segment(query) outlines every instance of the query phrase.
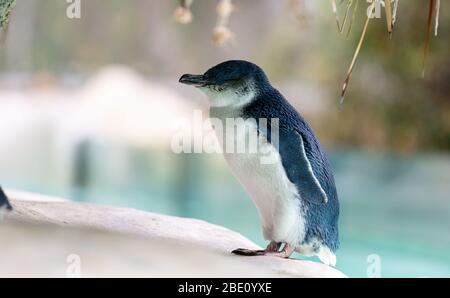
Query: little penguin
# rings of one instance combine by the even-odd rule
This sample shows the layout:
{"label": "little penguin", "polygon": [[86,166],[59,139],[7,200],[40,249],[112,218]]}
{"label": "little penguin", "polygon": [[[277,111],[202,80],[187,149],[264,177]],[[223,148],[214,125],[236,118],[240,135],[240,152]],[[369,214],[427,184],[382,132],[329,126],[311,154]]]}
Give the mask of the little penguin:
{"label": "little penguin", "polygon": [[[256,205],[264,237],[269,243],[264,250],[236,249],[231,253],[248,256],[260,256],[265,255],[289,258],[294,251],[306,256],[316,256],[325,264],[335,266],[336,262],[335,253],[339,246],[338,222],[339,214],[339,202],[333,174],[327,157],[313,131],[305,120],[277,89],[273,87],[263,70],[255,64],[241,60],[232,60],[218,64],[200,75],[186,74],[179,79],[180,83],[195,86],[209,96],[210,116],[225,123],[227,119],[240,118],[245,128],[241,132],[225,133],[225,137],[218,135],[219,143],[222,138],[222,152],[233,173]],[[229,151],[223,142],[244,143],[252,137],[258,139],[259,150],[251,152],[248,150],[243,152]],[[273,157],[271,162],[261,162],[263,153]],[[260,119],[266,119],[266,125],[261,125]]]}

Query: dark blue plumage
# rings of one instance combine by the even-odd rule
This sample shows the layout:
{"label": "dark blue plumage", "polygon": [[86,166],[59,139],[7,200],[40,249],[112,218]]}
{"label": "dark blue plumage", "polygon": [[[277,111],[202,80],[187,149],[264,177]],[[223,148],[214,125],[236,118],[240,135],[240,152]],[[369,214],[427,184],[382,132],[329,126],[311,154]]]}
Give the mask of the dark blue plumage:
{"label": "dark blue plumage", "polygon": [[220,64],[208,70],[203,76],[204,80],[208,82],[214,82],[215,85],[219,85],[228,84],[236,82],[241,81],[250,77],[256,81],[263,83],[269,83],[266,75],[261,70],[256,64],[250,63],[246,61],[238,60],[232,60]]}
{"label": "dark blue plumage", "polygon": [[0,209],[5,208],[8,210],[12,210],[12,206],[10,204],[6,195],[1,187],[0,188]]}
{"label": "dark blue plumage", "polygon": [[[267,119],[279,118],[280,134],[279,141],[280,153],[282,161],[289,178],[298,188],[301,194],[301,182],[289,177],[289,172],[295,171],[294,167],[305,166],[298,164],[298,158],[300,147],[295,146],[297,142],[290,139],[295,137],[295,133],[299,134],[303,140],[307,157],[311,165],[314,174],[327,195],[328,201],[326,204],[318,204],[310,200],[306,199],[307,208],[306,229],[306,236],[304,241],[307,242],[315,237],[322,240],[332,251],[336,251],[339,246],[338,228],[339,206],[338,198],[332,171],[328,160],[312,130],[303,118],[277,90],[270,86],[266,86],[258,90],[257,99],[243,108],[243,117],[258,119],[262,118]],[[267,136],[270,142],[271,136]],[[270,125],[267,130],[270,132]]]}

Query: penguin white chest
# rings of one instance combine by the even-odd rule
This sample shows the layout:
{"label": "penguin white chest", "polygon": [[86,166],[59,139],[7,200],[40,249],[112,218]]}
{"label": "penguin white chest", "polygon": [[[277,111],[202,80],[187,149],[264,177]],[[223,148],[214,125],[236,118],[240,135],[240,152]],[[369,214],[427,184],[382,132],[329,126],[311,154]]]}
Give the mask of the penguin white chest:
{"label": "penguin white chest", "polygon": [[[305,235],[304,207],[301,202],[295,185],[289,180],[281,162],[281,158],[276,148],[266,140],[264,134],[258,134],[257,126],[254,120],[245,120],[245,124],[237,127],[233,134],[224,133],[222,145],[224,156],[234,174],[250,196],[257,208],[262,226],[264,238],[271,241],[286,242],[294,245],[300,243]],[[252,140],[257,140],[256,151],[252,144]],[[229,150],[234,147],[234,151]]]}

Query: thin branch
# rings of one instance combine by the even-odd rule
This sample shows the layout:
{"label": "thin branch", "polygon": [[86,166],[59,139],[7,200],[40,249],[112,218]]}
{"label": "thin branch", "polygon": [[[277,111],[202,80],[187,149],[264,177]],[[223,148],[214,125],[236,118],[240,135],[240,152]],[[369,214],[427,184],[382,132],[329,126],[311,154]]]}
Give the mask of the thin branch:
{"label": "thin branch", "polygon": [[440,0],[437,0],[436,4],[435,21],[435,31],[434,33],[436,37],[438,34],[439,21],[440,7]]}
{"label": "thin branch", "polygon": [[393,12],[392,17],[392,31],[394,27],[396,22],[397,11],[399,0],[394,0]]}
{"label": "thin branch", "polygon": [[349,11],[353,3],[353,0],[348,0],[347,5],[347,6],[344,17],[342,25],[340,29],[340,30],[341,35],[346,24],[347,19]]}
{"label": "thin branch", "polygon": [[353,24],[355,20],[356,14],[357,9],[359,0],[356,0],[354,8],[352,14],[352,16],[349,26],[347,33],[347,37],[348,37],[351,31]]}
{"label": "thin branch", "polygon": [[370,21],[370,14],[372,13],[375,6],[375,2],[373,2],[370,7],[368,11],[370,12],[367,17],[364,26],[360,39],[355,52],[351,63],[347,72],[346,78],[343,84],[341,95],[340,105],[342,105],[344,101],[346,92],[351,76],[353,70],[358,56],[362,45],[364,40],[365,35],[367,31],[368,25]]}
{"label": "thin branch", "polygon": [[337,27],[338,32],[341,32],[340,26],[339,19],[337,12],[337,8],[335,0],[331,0],[332,8],[333,12],[335,16]]}
{"label": "thin branch", "polygon": [[391,4],[391,0],[386,0],[385,3],[385,10],[386,16],[387,28],[389,36],[390,38],[392,34],[392,13]]}
{"label": "thin branch", "polygon": [[428,56],[429,46],[431,31],[432,25],[431,27],[432,22],[433,12],[435,5],[435,0],[429,0],[429,6],[428,15],[427,28],[424,46],[423,61],[422,73],[422,77],[426,76],[425,75],[425,69],[426,61]]}

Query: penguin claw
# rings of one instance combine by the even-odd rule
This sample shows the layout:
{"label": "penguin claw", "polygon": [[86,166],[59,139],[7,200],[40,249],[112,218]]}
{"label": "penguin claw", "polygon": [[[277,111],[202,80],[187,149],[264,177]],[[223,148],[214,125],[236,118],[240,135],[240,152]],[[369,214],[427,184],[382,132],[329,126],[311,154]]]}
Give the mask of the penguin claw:
{"label": "penguin claw", "polygon": [[266,254],[266,251],[264,250],[253,250],[241,248],[239,248],[232,251],[232,254],[244,256],[261,256]]}
{"label": "penguin claw", "polygon": [[284,258],[288,258],[291,256],[295,249],[295,247],[287,243],[286,242],[285,246],[282,251],[278,252],[270,252],[265,255],[270,256]]}

